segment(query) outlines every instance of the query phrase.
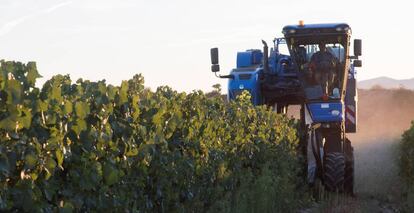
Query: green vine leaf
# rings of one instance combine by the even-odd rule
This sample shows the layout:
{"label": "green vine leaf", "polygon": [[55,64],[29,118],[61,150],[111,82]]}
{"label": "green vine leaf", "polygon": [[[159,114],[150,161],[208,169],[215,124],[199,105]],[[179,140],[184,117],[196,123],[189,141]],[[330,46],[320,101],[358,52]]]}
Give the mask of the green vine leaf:
{"label": "green vine leaf", "polygon": [[27,65],[27,70],[28,68],[27,75],[27,81],[30,86],[34,87],[35,83],[36,83],[36,79],[42,77],[38,72],[36,67],[36,63],[34,62],[29,62]]}
{"label": "green vine leaf", "polygon": [[16,105],[21,103],[22,99],[22,86],[19,81],[12,79],[10,80],[8,80],[6,85],[6,90],[8,95],[7,98],[7,104],[12,105]]}
{"label": "green vine leaf", "polygon": [[85,102],[76,102],[75,107],[75,111],[78,118],[82,119],[86,118],[86,117],[90,112],[89,105]]}

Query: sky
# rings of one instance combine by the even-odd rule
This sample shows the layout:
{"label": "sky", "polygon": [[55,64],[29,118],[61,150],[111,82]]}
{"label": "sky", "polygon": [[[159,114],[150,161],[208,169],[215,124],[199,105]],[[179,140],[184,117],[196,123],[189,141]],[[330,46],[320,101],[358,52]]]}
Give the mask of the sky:
{"label": "sky", "polygon": [[361,58],[364,67],[358,69],[359,80],[385,76],[400,79],[414,78],[414,30],[413,23],[414,17],[410,1],[357,1],[315,0],[311,1],[299,0],[284,1],[270,0],[90,0],[0,0],[0,59],[28,62],[36,60],[39,71],[43,77],[42,82],[57,74],[69,74],[74,82],[79,78],[94,80],[106,79],[108,83],[119,85],[122,80],[129,80],[134,74],[143,73],[147,87],[154,89],[158,86],[167,85],[179,91],[205,90],[210,91],[213,84],[219,83],[226,89],[226,80],[216,78],[210,70],[210,47],[219,47],[222,74],[226,74],[236,65],[236,52],[248,49],[262,49],[261,38],[271,43],[274,37],[282,37],[282,29],[284,25],[297,24],[300,19],[306,23],[325,23],[346,22],[351,26],[354,38],[362,39],[363,54]]}

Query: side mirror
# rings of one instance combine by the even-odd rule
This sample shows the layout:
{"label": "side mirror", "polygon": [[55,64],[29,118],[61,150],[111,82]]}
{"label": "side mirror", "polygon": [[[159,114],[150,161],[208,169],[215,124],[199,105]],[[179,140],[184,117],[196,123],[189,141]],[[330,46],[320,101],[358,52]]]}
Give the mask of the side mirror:
{"label": "side mirror", "polygon": [[211,57],[211,61],[212,65],[211,68],[212,72],[216,72],[220,71],[219,63],[218,48],[211,48],[210,53]]}
{"label": "side mirror", "polygon": [[362,54],[362,40],[358,39],[354,39],[354,56],[361,56]]}
{"label": "side mirror", "polygon": [[353,62],[353,66],[356,67],[362,67],[362,61],[360,60],[354,60]]}
{"label": "side mirror", "polygon": [[218,49],[219,48],[211,48],[210,52],[211,58],[211,63],[214,64],[219,64]]}

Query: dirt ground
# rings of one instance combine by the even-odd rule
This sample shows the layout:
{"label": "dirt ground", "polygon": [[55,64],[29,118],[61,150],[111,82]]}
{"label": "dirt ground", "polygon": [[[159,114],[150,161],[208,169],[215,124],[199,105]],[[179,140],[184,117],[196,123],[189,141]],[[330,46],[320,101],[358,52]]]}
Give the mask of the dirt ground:
{"label": "dirt ground", "polygon": [[354,147],[355,161],[355,185],[356,197],[335,196],[323,202],[315,203],[315,206],[304,212],[400,212],[401,192],[401,182],[398,175],[398,144],[402,133],[409,128],[411,122],[414,118],[414,91],[401,89],[388,90],[380,89],[372,90],[359,90],[358,129],[358,133],[347,135],[351,140]]}

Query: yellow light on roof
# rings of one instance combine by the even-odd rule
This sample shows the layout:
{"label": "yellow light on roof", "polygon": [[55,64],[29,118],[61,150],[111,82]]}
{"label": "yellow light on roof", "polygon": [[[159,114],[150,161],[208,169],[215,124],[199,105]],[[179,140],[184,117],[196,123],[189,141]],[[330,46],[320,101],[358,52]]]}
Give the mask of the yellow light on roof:
{"label": "yellow light on roof", "polygon": [[302,20],[299,21],[299,26],[303,27],[304,25],[304,21]]}

